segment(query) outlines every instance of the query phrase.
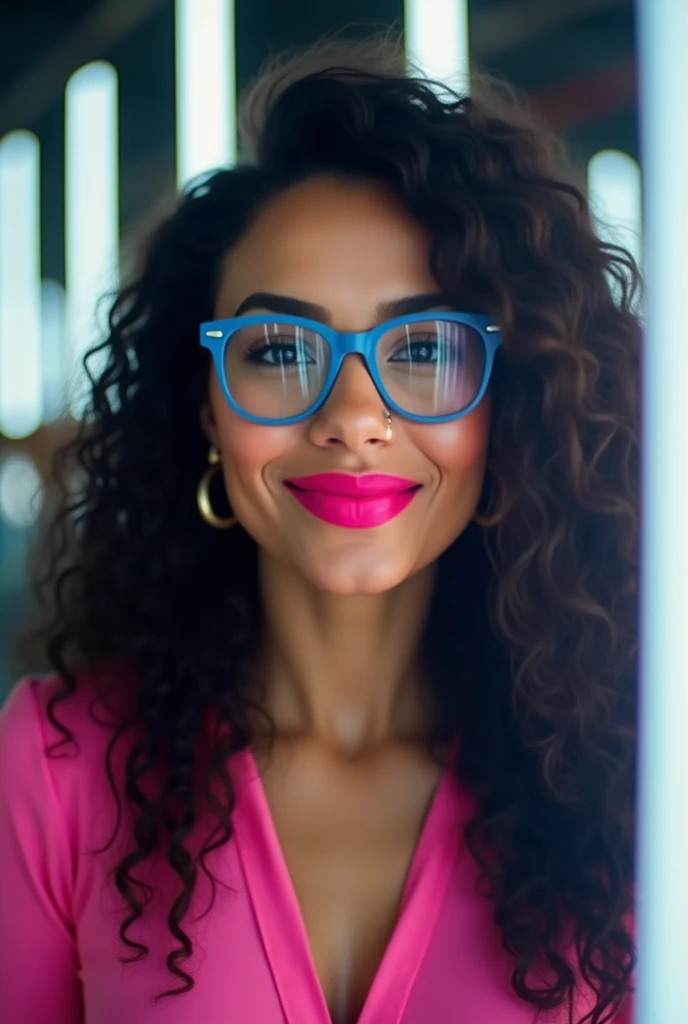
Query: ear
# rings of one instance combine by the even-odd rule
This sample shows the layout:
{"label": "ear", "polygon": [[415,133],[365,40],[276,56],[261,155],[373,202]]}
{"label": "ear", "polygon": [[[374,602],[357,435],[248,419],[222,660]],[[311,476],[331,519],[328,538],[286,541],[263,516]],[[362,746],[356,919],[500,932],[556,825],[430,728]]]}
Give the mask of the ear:
{"label": "ear", "polygon": [[199,420],[201,428],[210,443],[219,449],[219,434],[210,402],[206,400],[201,407],[200,411]]}

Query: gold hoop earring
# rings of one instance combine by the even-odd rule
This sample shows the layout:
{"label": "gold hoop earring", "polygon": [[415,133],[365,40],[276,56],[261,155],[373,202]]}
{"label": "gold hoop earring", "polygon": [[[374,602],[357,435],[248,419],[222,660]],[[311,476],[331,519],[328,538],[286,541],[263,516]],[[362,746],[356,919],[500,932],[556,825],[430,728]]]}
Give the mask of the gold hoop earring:
{"label": "gold hoop earring", "polygon": [[391,416],[389,412],[385,407],[382,411],[387,423],[385,440],[389,441],[392,437],[392,421]]}
{"label": "gold hoop earring", "polygon": [[223,519],[218,517],[212,508],[209,492],[211,482],[215,474],[221,470],[221,454],[215,447],[211,446],[208,458],[211,467],[203,475],[199,483],[197,494],[197,504],[201,515],[205,522],[218,529],[229,529],[239,521],[234,516]]}

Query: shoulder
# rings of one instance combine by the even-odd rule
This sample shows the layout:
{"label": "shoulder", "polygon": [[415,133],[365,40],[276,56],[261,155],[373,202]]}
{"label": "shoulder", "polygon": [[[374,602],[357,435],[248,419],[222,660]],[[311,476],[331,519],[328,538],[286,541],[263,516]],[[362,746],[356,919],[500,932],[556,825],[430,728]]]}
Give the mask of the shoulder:
{"label": "shoulder", "polygon": [[[14,685],[0,710],[0,802],[5,808],[14,806],[20,814],[22,807],[33,807],[48,814],[59,808],[65,813],[72,813],[107,783],[104,768],[106,749],[118,721],[116,709],[124,707],[121,698],[131,692],[131,675],[117,668],[116,684],[121,677],[121,688],[112,685],[112,708],[102,705],[100,695],[105,694],[113,678],[111,669],[78,672],[73,690],[57,673],[24,676]],[[64,692],[66,699],[59,699]]]}
{"label": "shoulder", "polygon": [[74,733],[76,740],[88,740],[102,728],[112,728],[118,716],[126,712],[133,689],[133,673],[124,665],[114,665],[103,668],[78,671],[73,685],[68,686],[65,679],[57,673],[27,675],[19,679],[0,708],[0,749],[7,758],[7,749],[19,756],[26,744],[34,747],[39,740],[46,746],[64,740],[64,732],[55,725],[55,720]]}
{"label": "shoulder", "polygon": [[[34,856],[36,864],[59,864],[60,877],[74,879],[82,846],[103,843],[110,834],[113,799],[107,768],[108,750],[119,720],[115,710],[126,707],[120,698],[131,692],[131,674],[114,667],[77,672],[74,687],[67,687],[64,678],[56,673],[26,676],[18,680],[0,710],[0,831],[15,837],[16,857]],[[110,758],[111,775],[118,793],[124,792],[124,764],[131,740],[113,743]],[[55,700],[63,693],[68,695],[63,701]]]}
{"label": "shoulder", "polygon": [[[37,755],[50,742],[57,741],[63,734],[52,726],[48,713],[48,708],[51,698],[63,689],[61,678],[53,673],[47,676],[35,675],[24,676],[14,685],[0,710],[0,775],[6,779],[10,773],[15,784],[18,778],[25,777],[24,770],[31,776],[36,775]],[[75,710],[72,706],[67,717],[73,721]]]}

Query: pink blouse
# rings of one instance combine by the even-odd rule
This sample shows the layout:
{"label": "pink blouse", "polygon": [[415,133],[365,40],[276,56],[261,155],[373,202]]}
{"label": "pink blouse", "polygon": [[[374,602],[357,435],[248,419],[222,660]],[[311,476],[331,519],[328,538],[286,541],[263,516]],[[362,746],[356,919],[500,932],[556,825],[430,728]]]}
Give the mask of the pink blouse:
{"label": "pink blouse", "polygon": [[[46,717],[46,702],[59,685],[55,677],[21,679],[0,711],[0,1020],[11,1024],[330,1024],[330,1017],[314,967],[303,922],[253,756],[246,750],[230,761],[237,792],[233,839],[207,857],[210,870],[219,881],[212,910],[210,881],[200,870],[190,910],[181,925],[193,941],[193,957],[181,965],[196,981],[191,992],[152,1003],[154,995],[182,985],[165,967],[165,955],[178,944],[167,928],[166,915],[182,884],[163,856],[156,855],[133,869],[134,878],[153,887],[155,897],[126,935],[150,948],[149,956],[137,963],[121,964],[118,958],[137,954],[121,942],[117,929],[130,912],[108,874],[132,845],[127,806],[122,800],[123,821],[114,844],[103,855],[89,852],[109,842],[115,827],[115,801],[104,771],[106,746],[112,732],[97,705],[98,724],[93,722],[87,708],[93,696],[92,678],[83,674],[74,698],[56,706],[56,715],[74,734],[80,753],[70,744],[54,752],[60,759],[46,757],[44,747],[63,738]],[[471,800],[447,771],[434,793],[406,880],[397,923],[361,1013],[358,1024],[533,1024],[536,1010],[513,994],[509,982],[511,964],[492,920],[492,904],[475,893],[476,867],[461,841],[462,826],[473,811]],[[122,793],[126,742],[122,739],[112,751],[113,777]],[[561,1024],[568,1019],[563,1009],[542,1015],[541,1021]],[[592,1003],[588,992],[580,990],[579,1017]],[[186,844],[195,853],[208,833]],[[630,1024],[630,1006],[615,1021]]]}

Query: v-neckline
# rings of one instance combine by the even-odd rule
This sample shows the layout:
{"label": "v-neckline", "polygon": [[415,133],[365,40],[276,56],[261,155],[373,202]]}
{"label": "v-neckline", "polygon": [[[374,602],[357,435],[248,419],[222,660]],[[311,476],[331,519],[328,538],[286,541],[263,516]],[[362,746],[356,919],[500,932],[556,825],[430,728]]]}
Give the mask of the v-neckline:
{"label": "v-neckline", "polygon": [[[234,835],[263,944],[288,1024],[331,1024],[331,1017],[310,950],[307,932],[254,755],[249,747],[232,758],[236,776],[236,802],[233,814]],[[431,938],[460,848],[459,828],[467,813],[467,794],[463,794],[449,769],[444,769],[436,786],[412,857],[396,923],[356,1024],[373,1024],[383,1019],[390,1024],[399,1024],[418,971]]]}

